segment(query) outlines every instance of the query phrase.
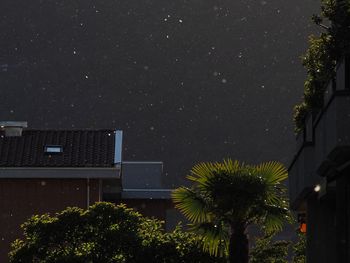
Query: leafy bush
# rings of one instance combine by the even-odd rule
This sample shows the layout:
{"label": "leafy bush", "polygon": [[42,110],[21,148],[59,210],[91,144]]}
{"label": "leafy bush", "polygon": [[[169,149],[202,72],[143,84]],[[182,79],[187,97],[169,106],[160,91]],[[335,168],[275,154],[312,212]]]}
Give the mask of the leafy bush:
{"label": "leafy bush", "polygon": [[288,254],[290,251],[290,247],[292,246],[293,257],[291,263],[306,263],[306,234],[298,232],[298,238],[296,242],[286,241],[283,240],[273,241],[273,236],[267,236],[257,239],[255,245],[252,249],[250,253],[250,263],[286,263],[290,262],[288,259]]}
{"label": "leafy bush", "polygon": [[305,263],[306,261],[306,235],[302,233],[299,233],[299,238],[297,242],[297,243],[294,244],[293,249],[294,255],[292,263]]}
{"label": "leafy bush", "polygon": [[250,253],[250,263],[288,263],[287,257],[288,255],[288,250],[292,242],[284,241],[272,241],[272,236],[265,236],[257,239],[254,247]]}
{"label": "leafy bush", "polygon": [[76,207],[68,208],[52,217],[48,214],[34,216],[23,224],[24,237],[13,242],[12,250],[9,254],[11,263],[27,262],[54,263],[66,263],[70,262],[79,263],[86,263],[90,262],[99,263],[126,262],[130,263],[137,262],[168,263],[183,262],[220,262],[199,249],[200,242],[194,234],[183,232],[179,225],[172,233],[165,233],[162,229],[162,224],[159,220],[146,218],[124,205],[116,206],[110,203],[97,203],[88,210],[84,210]]}
{"label": "leafy bush", "polygon": [[295,105],[294,110],[293,120],[295,124],[296,128],[295,130],[298,132],[303,128],[305,119],[306,119],[307,113],[309,112],[308,105],[304,102],[301,103],[297,105]]}
{"label": "leafy bush", "polygon": [[[307,71],[307,77],[304,86],[304,91],[303,102],[294,108],[294,114],[293,118],[296,126],[296,131],[300,131],[303,127],[305,117],[308,112],[314,113],[320,110],[323,105],[323,96],[327,83],[334,77],[336,69],[336,64],[338,60],[350,51],[350,0],[321,0],[321,15],[313,15],[313,21],[327,31],[317,36],[310,36],[309,41],[309,47],[306,53],[302,58],[302,62]],[[331,26],[323,25],[324,22]]]}

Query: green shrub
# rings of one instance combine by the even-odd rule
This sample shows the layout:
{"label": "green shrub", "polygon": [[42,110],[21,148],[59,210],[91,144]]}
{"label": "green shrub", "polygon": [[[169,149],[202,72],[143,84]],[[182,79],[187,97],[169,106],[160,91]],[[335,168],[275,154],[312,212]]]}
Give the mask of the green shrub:
{"label": "green shrub", "polygon": [[[321,109],[323,105],[323,95],[329,81],[334,77],[336,69],[336,63],[340,58],[349,53],[350,49],[350,0],[321,0],[321,15],[313,15],[313,20],[316,24],[321,26],[326,32],[322,33],[318,36],[310,36],[309,41],[309,47],[302,59],[302,63],[307,71],[307,77],[304,84],[304,91],[303,102],[295,107],[293,117],[297,132],[303,129],[305,117],[307,112],[315,113]],[[323,25],[324,22],[331,26]]]}
{"label": "green shrub", "polygon": [[24,237],[13,242],[12,250],[9,254],[11,263],[28,262],[53,263],[106,263],[123,262],[134,263],[139,262],[170,263],[200,262],[207,263],[220,261],[202,251],[200,241],[194,234],[184,232],[179,225],[172,233],[165,233],[162,228],[162,222],[158,220],[145,218],[138,213],[124,205],[116,206],[110,203],[98,203],[85,210],[74,207],[65,210],[53,216],[46,214],[33,216],[22,225],[24,232]]}
{"label": "green shrub", "polygon": [[288,250],[292,242],[284,241],[273,241],[271,236],[267,236],[260,238],[256,239],[256,243],[254,247],[250,253],[250,263],[288,263],[287,257],[288,255]]}
{"label": "green shrub", "polygon": [[299,233],[299,237],[297,242],[294,244],[293,249],[294,255],[292,263],[305,263],[306,261],[306,235],[302,233]]}

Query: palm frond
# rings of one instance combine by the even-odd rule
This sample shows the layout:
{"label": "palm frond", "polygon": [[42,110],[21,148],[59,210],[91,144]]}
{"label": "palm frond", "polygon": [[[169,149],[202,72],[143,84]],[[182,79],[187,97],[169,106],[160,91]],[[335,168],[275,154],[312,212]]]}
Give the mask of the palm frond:
{"label": "palm frond", "polygon": [[205,198],[195,191],[189,188],[183,187],[175,189],[172,193],[172,198],[175,204],[175,207],[179,209],[184,215],[188,219],[193,223],[202,222],[206,221],[210,215],[208,207],[208,202],[206,202]]}
{"label": "palm frond", "polygon": [[222,257],[227,253],[228,249],[229,240],[228,231],[229,233],[227,226],[222,222],[203,222],[203,223],[192,225],[191,229],[197,233],[198,233],[201,238],[202,243],[203,247],[203,250],[210,253],[208,254]]}
{"label": "palm frond", "polygon": [[237,173],[241,168],[242,167],[244,167],[244,163],[240,164],[241,163],[237,160],[234,160],[234,161],[231,159],[226,159],[221,163],[221,168],[228,173],[233,174]]}
{"label": "palm frond", "polygon": [[191,169],[190,173],[191,174],[187,176],[188,179],[196,183],[200,186],[206,186],[206,182],[208,181],[208,178],[212,177],[217,169],[215,166],[215,164],[210,162],[204,163],[205,162],[197,164]]}
{"label": "palm frond", "polygon": [[288,172],[284,165],[278,162],[272,161],[271,162],[267,162],[263,163],[260,164],[255,167],[255,172],[265,180],[268,184],[273,185],[277,184],[288,178]]}
{"label": "palm frond", "polygon": [[263,208],[266,212],[266,213],[263,224],[264,224],[264,229],[267,233],[271,233],[278,232],[282,230],[284,224],[290,222],[292,217],[289,211],[286,207],[285,205],[279,206],[272,206],[267,205]]}

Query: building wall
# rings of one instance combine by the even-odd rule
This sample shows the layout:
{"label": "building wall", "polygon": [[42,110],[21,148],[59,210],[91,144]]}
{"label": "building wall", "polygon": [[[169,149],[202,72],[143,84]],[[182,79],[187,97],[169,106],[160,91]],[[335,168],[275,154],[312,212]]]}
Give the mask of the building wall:
{"label": "building wall", "polygon": [[350,180],[347,175],[348,174],[344,174],[337,179],[336,184],[336,215],[337,237],[336,243],[337,249],[337,262],[349,262],[350,258],[350,242],[349,238],[350,228],[349,230],[350,224]]}
{"label": "building wall", "polygon": [[171,200],[165,199],[124,199],[119,202],[125,204],[130,208],[132,208],[139,212],[143,215],[147,217],[154,217],[160,220],[166,221],[167,217],[167,211],[168,211],[173,208],[173,205]]}
{"label": "building wall", "polygon": [[[7,255],[9,251],[11,242],[20,237],[22,233],[20,225],[33,214],[54,213],[63,210],[69,206],[75,206],[83,208],[87,208],[87,179],[0,179],[0,262],[4,263],[8,262]],[[99,179],[90,179],[90,205],[100,200],[99,193]]]}
{"label": "building wall", "polygon": [[350,258],[350,180],[346,173],[342,173],[336,180],[336,187],[331,190],[327,191],[326,195],[321,198],[318,198],[316,192],[308,198],[307,213],[307,263],[325,263],[334,262],[338,263],[349,262]]}
{"label": "building wall", "polygon": [[316,193],[308,198],[307,207],[307,263],[323,263],[336,262],[337,255],[336,250],[336,223],[335,212],[336,206],[334,197],[329,197],[322,200],[318,199]]}

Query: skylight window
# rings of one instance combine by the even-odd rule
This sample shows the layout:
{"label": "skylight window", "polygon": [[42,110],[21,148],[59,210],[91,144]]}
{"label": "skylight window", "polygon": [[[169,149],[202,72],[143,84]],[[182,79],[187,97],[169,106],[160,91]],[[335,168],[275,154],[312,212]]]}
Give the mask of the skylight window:
{"label": "skylight window", "polygon": [[46,145],[44,148],[44,152],[48,154],[55,154],[62,153],[63,151],[63,147],[60,145]]}

